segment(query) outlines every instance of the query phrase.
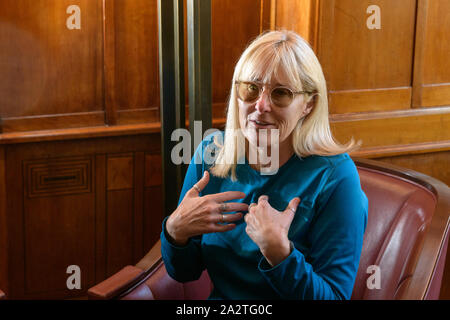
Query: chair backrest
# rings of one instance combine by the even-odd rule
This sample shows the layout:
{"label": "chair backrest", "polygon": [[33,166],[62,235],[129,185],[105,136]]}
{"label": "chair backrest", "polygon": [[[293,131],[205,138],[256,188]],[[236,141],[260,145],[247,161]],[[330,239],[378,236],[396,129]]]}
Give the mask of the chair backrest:
{"label": "chair backrest", "polygon": [[177,282],[169,276],[162,260],[155,270],[149,276],[146,281],[135,288],[120,299],[127,300],[197,300],[206,300],[211,292],[213,287],[213,285],[206,270],[204,271],[199,279],[195,281],[184,283]]}
{"label": "chair backrest", "polygon": [[[425,231],[433,215],[436,204],[436,198],[432,192],[421,185],[394,175],[358,166],[362,188],[368,197],[369,203],[368,223],[365,233],[361,257],[353,292],[352,299],[392,299],[401,298],[402,288],[412,276]],[[378,275],[380,279],[378,289],[375,279]]]}

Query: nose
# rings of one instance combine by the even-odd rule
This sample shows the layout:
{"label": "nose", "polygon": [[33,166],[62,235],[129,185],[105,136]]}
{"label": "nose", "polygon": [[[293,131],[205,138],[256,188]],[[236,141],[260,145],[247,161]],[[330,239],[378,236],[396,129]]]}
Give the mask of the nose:
{"label": "nose", "polygon": [[271,111],[271,104],[269,94],[269,92],[265,87],[259,98],[256,102],[256,106],[255,107],[260,113],[269,112]]}

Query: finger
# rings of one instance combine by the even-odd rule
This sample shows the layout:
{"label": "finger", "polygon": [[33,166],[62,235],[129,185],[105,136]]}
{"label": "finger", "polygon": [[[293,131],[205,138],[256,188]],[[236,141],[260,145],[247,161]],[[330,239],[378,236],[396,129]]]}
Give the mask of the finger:
{"label": "finger", "polygon": [[229,214],[220,214],[214,215],[213,223],[227,223],[236,221],[242,219],[243,215],[242,213],[238,212],[239,213]]}
{"label": "finger", "polygon": [[254,215],[250,214],[246,214],[244,217],[244,220],[247,224],[248,225],[253,223],[254,219]]}
{"label": "finger", "polygon": [[255,203],[251,203],[248,207],[248,212],[250,212],[251,208],[257,206],[257,204]]}
{"label": "finger", "polygon": [[220,193],[209,195],[209,196],[211,199],[217,202],[224,202],[235,199],[240,199],[245,197],[246,195],[245,193],[238,191],[227,191],[225,192]]}
{"label": "finger", "polygon": [[204,171],[204,173],[202,177],[189,191],[190,194],[193,195],[199,195],[199,194],[206,186],[209,182],[209,173],[208,171]]}
{"label": "finger", "polygon": [[224,232],[229,231],[235,228],[236,226],[237,225],[231,223],[229,224],[215,224],[211,227],[211,231],[209,232]]}
{"label": "finger", "polygon": [[285,210],[284,213],[288,213],[295,214],[298,206],[300,203],[300,198],[296,197],[292,199],[291,200]]}
{"label": "finger", "polygon": [[262,202],[270,200],[268,199],[270,198],[266,195],[261,195],[258,199],[258,204],[262,203]]}
{"label": "finger", "polygon": [[233,202],[235,203],[222,203],[218,204],[218,208],[219,212],[224,212],[243,211],[247,211],[248,209],[248,205],[245,203],[239,203]]}

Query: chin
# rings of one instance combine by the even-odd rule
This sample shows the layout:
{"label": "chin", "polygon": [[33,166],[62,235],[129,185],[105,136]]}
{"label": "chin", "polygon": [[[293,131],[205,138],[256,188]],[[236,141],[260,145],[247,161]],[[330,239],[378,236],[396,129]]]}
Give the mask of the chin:
{"label": "chin", "polygon": [[280,141],[280,136],[276,136],[272,138],[276,139],[274,144],[272,144],[271,135],[271,130],[267,128],[266,135],[267,133],[266,139],[261,139],[264,141],[260,141],[260,134],[262,138],[262,133],[260,133],[261,129],[256,129],[251,127],[246,129],[244,133],[244,136],[249,143],[254,146],[261,147],[270,147],[273,145],[279,145]]}

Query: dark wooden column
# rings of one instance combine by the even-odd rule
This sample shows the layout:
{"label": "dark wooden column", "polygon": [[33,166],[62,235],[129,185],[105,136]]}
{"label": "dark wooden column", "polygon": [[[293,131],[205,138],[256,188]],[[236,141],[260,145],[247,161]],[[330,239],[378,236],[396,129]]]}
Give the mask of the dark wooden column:
{"label": "dark wooden column", "polygon": [[177,142],[171,141],[171,134],[176,129],[185,127],[184,75],[183,32],[183,0],[158,0],[159,44],[160,100],[161,142],[162,170],[163,185],[162,187],[163,199],[163,208],[165,216],[170,215],[176,207],[180,190],[183,182],[185,171],[183,165],[175,165],[171,159],[171,151]]}
{"label": "dark wooden column", "polygon": [[211,51],[211,0],[187,0],[187,7],[188,52],[189,90],[189,129],[191,134],[192,148],[192,154],[200,141],[199,132],[195,136],[194,129],[194,121],[201,121],[202,126],[201,135],[212,126],[212,100]]}

